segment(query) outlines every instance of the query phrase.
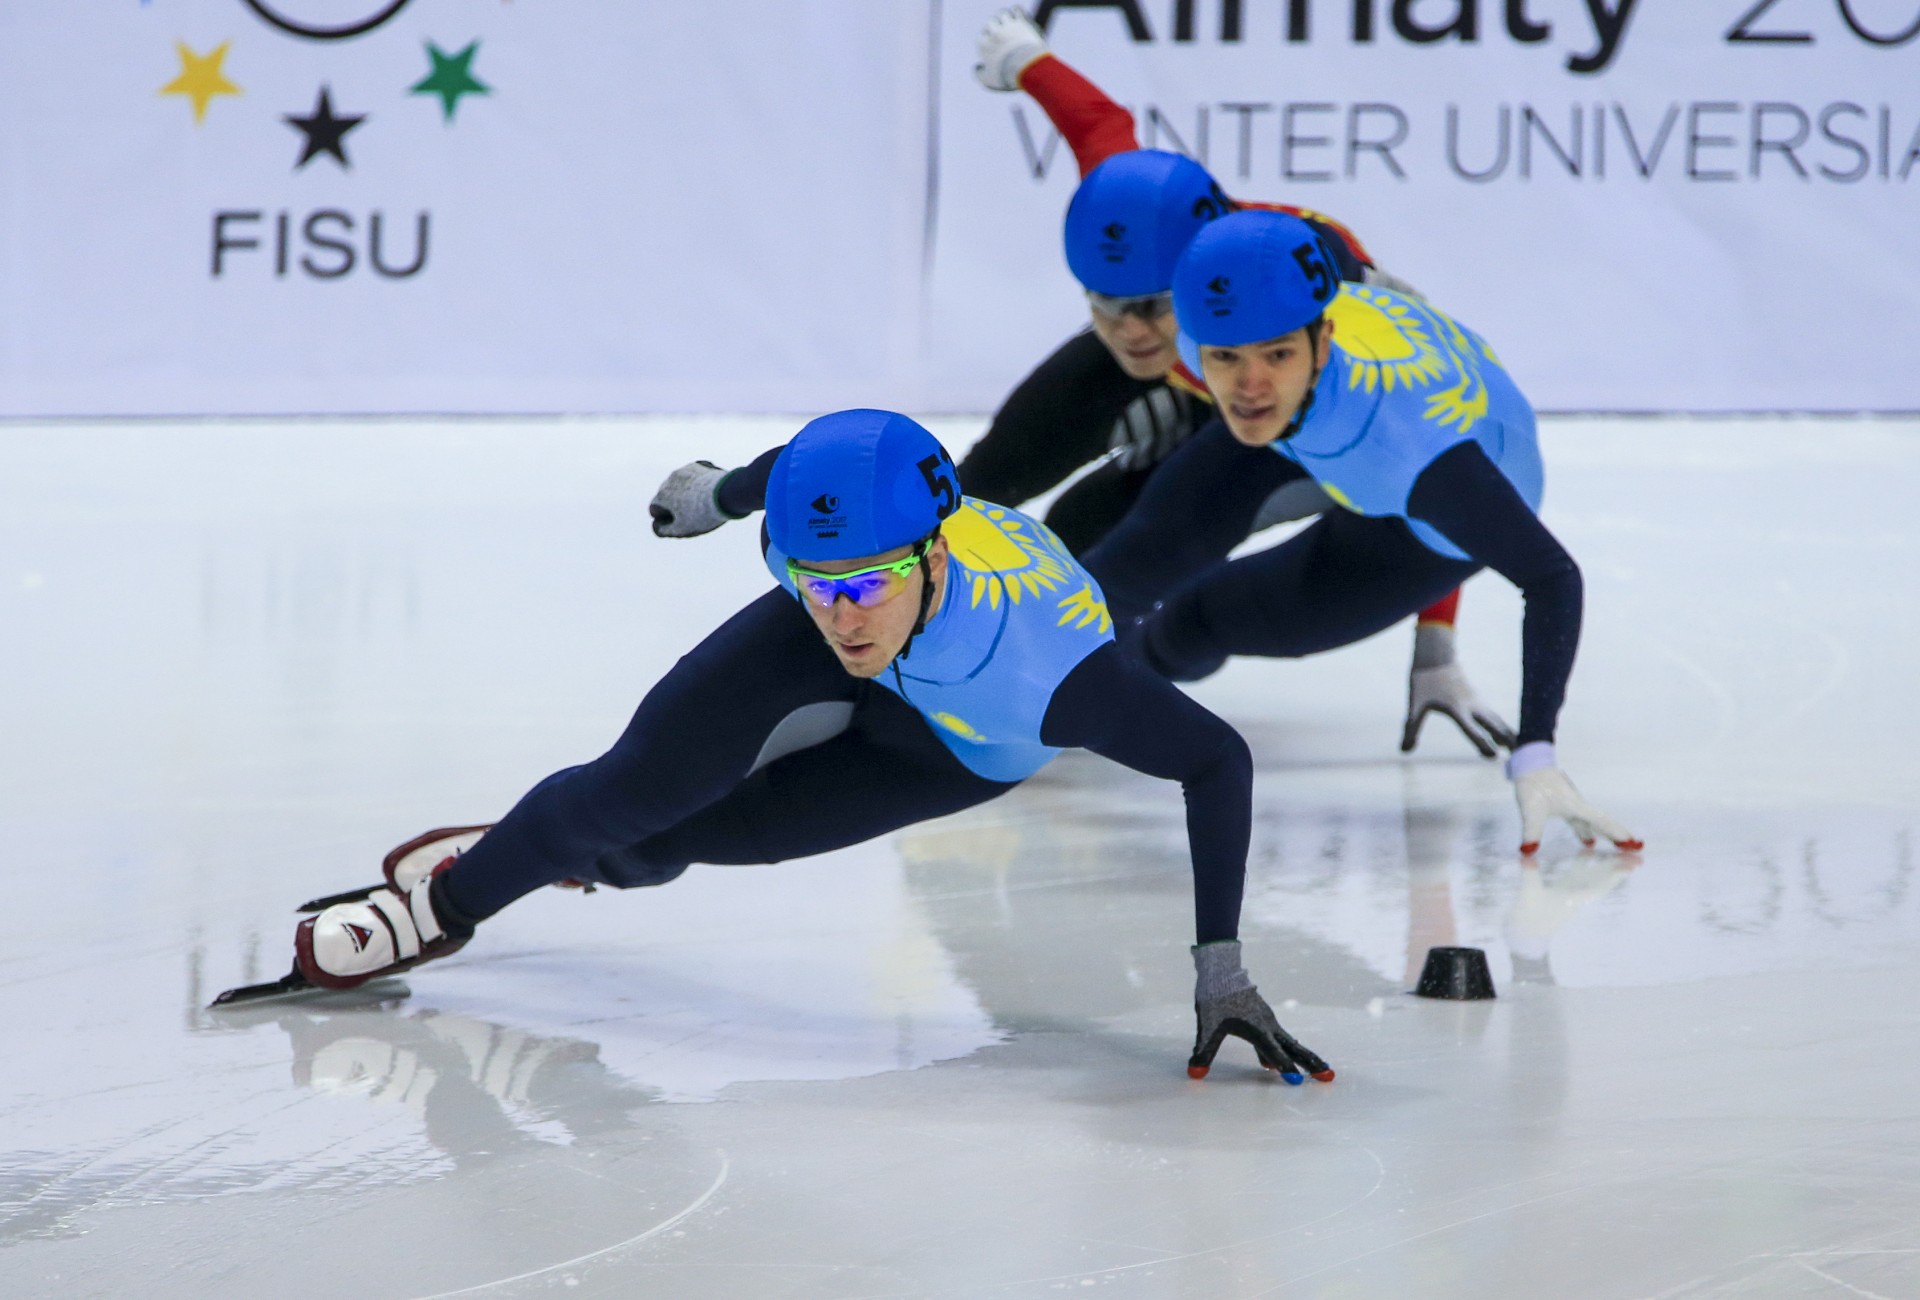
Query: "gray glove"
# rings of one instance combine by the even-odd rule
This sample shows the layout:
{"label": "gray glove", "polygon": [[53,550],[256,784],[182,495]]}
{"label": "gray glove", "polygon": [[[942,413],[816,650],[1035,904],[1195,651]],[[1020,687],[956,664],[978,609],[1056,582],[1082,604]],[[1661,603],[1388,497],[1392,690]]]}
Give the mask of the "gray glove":
{"label": "gray glove", "polygon": [[703,459],[674,470],[661,485],[648,506],[654,533],[661,537],[691,537],[711,532],[737,516],[729,515],[719,505],[715,494],[729,472]]}
{"label": "gray glove", "polygon": [[1327,1063],[1291,1036],[1279,1023],[1241,965],[1239,942],[1220,941],[1191,948],[1197,973],[1195,1004],[1197,1023],[1196,1043],[1187,1069],[1190,1078],[1205,1078],[1225,1037],[1234,1036],[1251,1043],[1262,1066],[1279,1072],[1289,1084],[1300,1085],[1308,1074],[1322,1082],[1331,1082],[1336,1075]]}
{"label": "gray glove", "polygon": [[1496,745],[1510,750],[1515,744],[1515,734],[1502,718],[1477,700],[1471,686],[1455,661],[1453,628],[1425,622],[1416,628],[1415,652],[1409,684],[1409,703],[1401,744],[1402,753],[1414,750],[1424,721],[1431,713],[1440,713],[1452,720],[1484,758],[1496,758]]}
{"label": "gray glove", "polygon": [[1130,402],[1115,422],[1108,439],[1109,449],[1118,465],[1125,470],[1145,470],[1157,465],[1212,416],[1212,410],[1196,398],[1161,384]]}

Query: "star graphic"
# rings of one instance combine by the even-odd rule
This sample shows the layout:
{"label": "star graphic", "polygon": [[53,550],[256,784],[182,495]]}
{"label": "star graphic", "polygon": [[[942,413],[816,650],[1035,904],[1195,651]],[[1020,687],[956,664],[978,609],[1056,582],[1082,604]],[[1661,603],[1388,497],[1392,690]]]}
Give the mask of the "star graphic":
{"label": "star graphic", "polygon": [[303,133],[305,137],[304,148],[294,168],[298,171],[321,152],[331,154],[343,169],[350,166],[343,144],[345,135],[364,121],[367,115],[335,116],[330,99],[330,88],[324,85],[320,89],[315,109],[310,116],[283,115],[283,120]]}
{"label": "star graphic", "polygon": [[452,121],[460,96],[467,94],[490,94],[490,88],[471,75],[470,64],[478,49],[479,41],[475,40],[457,54],[448,55],[430,40],[426,48],[432,63],[432,70],[428,76],[410,88],[410,94],[437,94],[442,99],[444,120]]}
{"label": "star graphic", "polygon": [[215,95],[240,95],[242,90],[224,76],[221,66],[231,44],[225,41],[205,56],[194,53],[184,42],[175,41],[181,65],[180,75],[157,92],[162,95],[180,95],[192,99],[195,125],[202,123],[209,103]]}

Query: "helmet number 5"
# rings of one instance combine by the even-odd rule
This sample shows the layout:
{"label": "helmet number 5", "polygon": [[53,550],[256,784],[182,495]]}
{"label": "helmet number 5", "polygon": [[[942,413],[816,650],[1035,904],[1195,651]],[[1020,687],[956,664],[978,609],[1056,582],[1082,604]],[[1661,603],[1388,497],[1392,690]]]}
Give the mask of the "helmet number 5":
{"label": "helmet number 5", "polygon": [[950,470],[943,470],[943,464],[950,466],[950,461],[945,455],[930,455],[916,463],[936,501],[936,514],[943,520],[953,513],[958,504],[958,498]]}
{"label": "helmet number 5", "polygon": [[1325,302],[1332,296],[1333,278],[1317,244],[1303,243],[1294,247],[1293,254],[1302,271],[1310,279],[1312,296],[1316,302]]}

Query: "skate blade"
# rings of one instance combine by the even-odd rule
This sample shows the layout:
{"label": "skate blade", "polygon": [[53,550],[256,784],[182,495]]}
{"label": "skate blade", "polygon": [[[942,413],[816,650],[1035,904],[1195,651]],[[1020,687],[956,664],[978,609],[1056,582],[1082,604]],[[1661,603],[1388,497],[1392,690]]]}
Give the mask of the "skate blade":
{"label": "skate blade", "polygon": [[[365,901],[376,890],[387,887],[383,884],[372,885],[310,900],[295,908],[298,913],[317,913],[337,904]],[[265,986],[247,986],[251,987],[267,987]]]}
{"label": "skate blade", "polygon": [[296,969],[278,980],[232,988],[220,993],[208,1006],[207,1010],[216,1011],[287,1001],[320,1002],[343,1007],[380,1005],[410,996],[410,988],[403,982],[394,978],[376,979],[349,990],[331,990],[309,982]]}

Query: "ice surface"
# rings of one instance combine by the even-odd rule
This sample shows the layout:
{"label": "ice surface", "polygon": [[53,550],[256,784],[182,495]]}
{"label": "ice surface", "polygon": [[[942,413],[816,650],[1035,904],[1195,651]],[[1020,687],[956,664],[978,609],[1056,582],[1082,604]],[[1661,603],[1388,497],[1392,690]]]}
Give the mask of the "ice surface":
{"label": "ice surface", "polygon": [[[767,869],[699,868],[660,891],[539,894],[493,921],[459,957],[414,974],[406,1000],[361,995],[215,1017],[201,1009],[217,989],[286,969],[295,902],[371,880],[384,849],[428,826],[489,819],[545,772],[598,753],[677,654],[766,584],[747,525],[692,543],[653,539],[644,502],[665,471],[697,455],[737,463],[797,422],[685,420],[0,426],[0,823],[10,923],[0,944],[0,1296],[394,1297],[442,1295],[901,1296],[1668,1296],[1920,1294],[1920,893],[1915,887],[1920,421],[1551,421],[1547,518],[1585,567],[1589,614],[1559,750],[1583,791],[1648,839],[1645,855],[1585,854],[1560,830],[1528,866],[1500,774],[1432,724],[1413,760],[1395,752],[1410,639],[1403,629],[1311,662],[1236,664],[1195,691],[1248,734],[1260,769],[1245,932],[1249,965],[1291,1028],[1339,1069],[1335,1085],[1287,1089],[1232,1048],[1206,1082],[1187,1082],[1190,904],[1177,790],[1075,754],[998,803],[846,852]],[[1496,577],[1469,586],[1460,625],[1464,664],[1485,697],[1510,709],[1517,690],[1518,601]],[[1405,996],[1428,946],[1485,947],[1502,995],[1493,1005],[1435,1005]],[[980,422],[937,425],[957,449]]]}

